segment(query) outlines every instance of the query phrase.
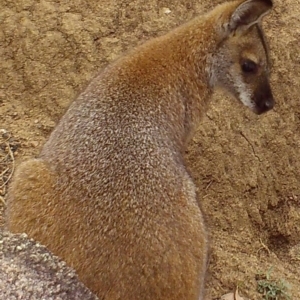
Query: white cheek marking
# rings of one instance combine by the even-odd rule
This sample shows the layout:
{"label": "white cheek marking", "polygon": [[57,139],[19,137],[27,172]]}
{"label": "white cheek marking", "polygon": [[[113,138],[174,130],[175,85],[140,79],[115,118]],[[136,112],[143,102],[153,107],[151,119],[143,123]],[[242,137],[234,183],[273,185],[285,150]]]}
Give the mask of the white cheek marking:
{"label": "white cheek marking", "polygon": [[235,85],[234,85],[239,95],[239,100],[246,106],[253,110],[255,108],[255,104],[251,98],[251,92],[247,89],[246,85],[242,80],[242,79],[238,77],[236,80]]}

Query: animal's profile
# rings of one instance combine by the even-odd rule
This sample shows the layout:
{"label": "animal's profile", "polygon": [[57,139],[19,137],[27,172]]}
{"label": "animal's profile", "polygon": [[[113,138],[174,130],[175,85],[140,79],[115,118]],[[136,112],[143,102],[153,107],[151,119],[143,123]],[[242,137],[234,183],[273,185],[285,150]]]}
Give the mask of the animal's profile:
{"label": "animal's profile", "polygon": [[199,17],[161,37],[149,41],[123,56],[107,67],[98,75],[70,106],[44,146],[38,158],[27,161],[20,165],[10,186],[6,219],[8,229],[13,232],[25,232],[31,237],[42,243],[76,270],[84,283],[102,299],[149,300],[203,299],[203,295],[207,257],[207,236],[193,181],[186,169],[183,154],[188,137],[198,124],[215,87],[223,87],[256,113],[260,114],[271,109],[274,103],[268,79],[268,51],[260,24],[261,18],[272,9],[271,0],[248,0],[224,3],[205,15]]}

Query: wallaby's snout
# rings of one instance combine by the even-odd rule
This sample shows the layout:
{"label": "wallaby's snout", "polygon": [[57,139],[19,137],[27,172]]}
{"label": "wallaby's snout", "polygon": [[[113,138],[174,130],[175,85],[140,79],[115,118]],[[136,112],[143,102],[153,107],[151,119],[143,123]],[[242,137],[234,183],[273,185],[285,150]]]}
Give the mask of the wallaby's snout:
{"label": "wallaby's snout", "polygon": [[254,112],[258,114],[261,114],[273,109],[275,103],[271,89],[270,85],[267,79],[264,83],[263,81],[262,83],[255,92],[254,95],[254,101],[255,103]]}

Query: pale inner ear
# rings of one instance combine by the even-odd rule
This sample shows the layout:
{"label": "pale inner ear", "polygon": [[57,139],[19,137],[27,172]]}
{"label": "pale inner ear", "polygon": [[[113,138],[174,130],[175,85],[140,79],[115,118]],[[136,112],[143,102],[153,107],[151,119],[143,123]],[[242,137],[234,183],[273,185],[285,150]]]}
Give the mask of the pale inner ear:
{"label": "pale inner ear", "polygon": [[257,19],[250,23],[243,26],[246,30],[247,29],[256,24],[260,22],[263,17],[269,13],[269,11],[266,11],[266,12],[260,15]]}
{"label": "pale inner ear", "polygon": [[239,28],[248,30],[247,29],[256,24],[267,14],[268,14],[272,6],[271,2],[270,1],[270,5],[262,1],[254,0],[248,0],[239,5],[233,13],[230,20],[230,29],[233,31]]}

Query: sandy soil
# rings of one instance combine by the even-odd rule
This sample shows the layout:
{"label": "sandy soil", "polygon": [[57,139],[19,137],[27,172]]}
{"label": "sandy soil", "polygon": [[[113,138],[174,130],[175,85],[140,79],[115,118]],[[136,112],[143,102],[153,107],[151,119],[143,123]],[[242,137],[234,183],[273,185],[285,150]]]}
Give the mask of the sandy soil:
{"label": "sandy soil", "polygon": [[[187,152],[188,165],[196,181],[210,232],[212,251],[207,281],[208,295],[215,298],[239,286],[242,294],[254,300],[263,298],[257,291],[257,274],[266,272],[272,267],[271,277],[276,280],[284,279],[290,286],[291,299],[300,299],[299,277],[300,271],[300,162],[298,162],[300,141],[299,131],[300,119],[299,91],[300,73],[300,0],[275,1],[275,8],[264,24],[270,45],[273,69],[271,80],[277,104],[273,111],[260,117],[253,114],[233,100],[219,93],[212,99],[211,106],[191,143]],[[49,1],[19,0],[13,1],[1,0],[0,5],[0,198],[4,201],[10,174],[21,160],[37,155],[43,143],[70,102],[85,86],[92,76],[109,62],[127,50],[152,37],[160,35],[222,1],[166,0],[148,0],[113,0],[91,1],[71,0]]]}

